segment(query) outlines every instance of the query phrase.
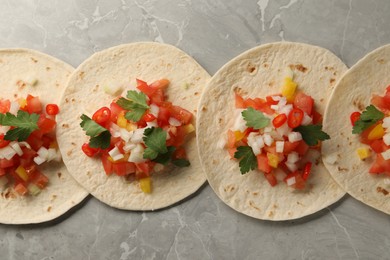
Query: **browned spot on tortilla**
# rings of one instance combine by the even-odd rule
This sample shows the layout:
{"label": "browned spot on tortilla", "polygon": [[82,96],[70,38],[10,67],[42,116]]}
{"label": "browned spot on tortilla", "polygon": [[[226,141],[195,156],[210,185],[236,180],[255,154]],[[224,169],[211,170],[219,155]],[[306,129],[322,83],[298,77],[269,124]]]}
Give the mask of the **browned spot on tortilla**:
{"label": "browned spot on tortilla", "polygon": [[17,98],[18,96],[18,94],[14,94],[14,98]]}
{"label": "browned spot on tortilla", "polygon": [[326,66],[325,69],[325,70],[332,71],[334,70],[334,67],[330,67]]}
{"label": "browned spot on tortilla", "polygon": [[363,109],[364,111],[365,107],[363,103],[360,99],[356,99],[354,100],[353,101],[353,105],[358,108],[358,109],[362,111]]}
{"label": "browned spot on tortilla", "polygon": [[76,146],[76,143],[72,142],[71,143],[72,146]]}
{"label": "browned spot on tortilla", "polygon": [[339,133],[341,134],[339,135],[344,136],[344,133],[342,132]]}
{"label": "browned spot on tortilla", "polygon": [[386,61],[382,58],[380,59],[378,59],[377,62],[381,64],[384,64],[385,62]]}
{"label": "browned spot on tortilla", "polygon": [[290,64],[289,66],[291,70],[295,69],[303,73],[304,73],[309,69],[305,67],[301,64]]}
{"label": "browned spot on tortilla", "polygon": [[91,176],[91,172],[89,171],[87,171],[87,176],[91,177],[89,176]]}
{"label": "browned spot on tortilla", "polygon": [[219,124],[222,124],[223,122],[223,118],[219,118],[218,120]]}
{"label": "browned spot on tortilla", "polygon": [[350,169],[347,168],[338,166],[338,171],[347,171]]}
{"label": "browned spot on tortilla", "polygon": [[50,67],[46,67],[46,69],[48,72],[51,68]]}
{"label": "browned spot on tortilla", "polygon": [[335,81],[335,79],[333,78],[330,79],[330,84],[333,84]]}
{"label": "browned spot on tortilla", "polygon": [[351,140],[349,143],[349,144],[351,147],[353,143],[352,142]]}
{"label": "browned spot on tortilla", "polygon": [[16,83],[16,84],[19,88],[21,91],[26,85],[26,83],[21,80],[18,80]]}
{"label": "browned spot on tortilla", "polygon": [[385,189],[381,187],[378,186],[377,188],[377,192],[380,193],[381,193],[386,196],[387,195],[390,193]]}
{"label": "browned spot on tortilla", "polygon": [[197,113],[197,109],[192,110],[195,112],[193,113]]}
{"label": "browned spot on tortilla", "polygon": [[337,144],[337,148],[340,148],[340,146],[341,145]]}
{"label": "browned spot on tortilla", "polygon": [[35,63],[39,62],[37,61],[39,60],[37,60],[32,57],[31,56],[31,60]]}
{"label": "browned spot on tortilla", "polygon": [[274,85],[274,81],[272,81],[268,83],[269,88],[270,87],[273,87]]}
{"label": "browned spot on tortilla", "polygon": [[194,94],[195,96],[199,95],[199,92],[195,92]]}
{"label": "browned spot on tortilla", "polygon": [[272,207],[275,209],[278,208],[278,207],[275,203]]}
{"label": "browned spot on tortilla", "polygon": [[233,192],[235,189],[234,185],[231,184],[227,185],[225,188],[224,186],[224,191],[227,192]]}
{"label": "browned spot on tortilla", "polygon": [[268,63],[264,63],[263,66],[265,68],[269,67],[269,64]]}
{"label": "browned spot on tortilla", "polygon": [[320,100],[321,103],[325,101],[324,100],[322,97]]}
{"label": "browned spot on tortilla", "polygon": [[99,87],[98,83],[97,86],[96,84],[93,90],[93,92],[97,92],[99,88]]}
{"label": "browned spot on tortilla", "polygon": [[274,214],[273,210],[272,212],[271,210],[268,215],[268,217],[272,217]]}
{"label": "browned spot on tortilla", "polygon": [[79,74],[80,79],[83,79],[84,77],[85,72],[83,71],[82,70]]}
{"label": "browned spot on tortilla", "polygon": [[336,70],[333,74],[335,77],[337,75],[337,71]]}
{"label": "browned spot on tortilla", "polygon": [[74,99],[76,98],[73,98],[71,100],[73,104],[76,100]]}
{"label": "browned spot on tortilla", "polygon": [[65,128],[69,128],[69,125],[65,123],[61,125],[63,126],[61,127]]}
{"label": "browned spot on tortilla", "polygon": [[171,68],[172,66],[171,62],[170,64],[169,62],[167,65],[167,68]]}
{"label": "browned spot on tortilla", "polygon": [[50,212],[52,208],[50,205],[47,209],[48,212]]}
{"label": "browned spot on tortilla", "polygon": [[52,200],[55,200],[57,197],[57,195],[52,195]]}
{"label": "browned spot on tortilla", "polygon": [[219,162],[213,159],[212,162],[213,164],[217,164]]}
{"label": "browned spot on tortilla", "polygon": [[58,83],[55,84],[57,88],[58,87],[61,85]]}
{"label": "browned spot on tortilla", "polygon": [[207,111],[207,107],[205,106],[203,106],[202,109],[203,112]]}
{"label": "browned spot on tortilla", "polygon": [[65,102],[68,103],[69,101],[69,99],[67,98],[65,98]]}
{"label": "browned spot on tortilla", "polygon": [[71,150],[70,149],[67,153],[68,157],[69,156],[71,155],[73,151]]}
{"label": "browned spot on tortilla", "polygon": [[297,205],[299,205],[303,206],[303,204],[301,202],[297,201],[297,203],[296,201]]}
{"label": "browned spot on tortilla", "polygon": [[252,194],[255,196],[259,195],[258,194],[258,192],[253,192]]}
{"label": "browned spot on tortilla", "polygon": [[259,209],[251,199],[249,202],[249,204],[250,206],[255,209],[259,211],[260,211],[260,207]]}
{"label": "browned spot on tortilla", "polygon": [[63,173],[59,172],[57,174],[58,178],[61,178],[62,174]]}
{"label": "browned spot on tortilla", "polygon": [[256,67],[251,64],[248,64],[247,68],[245,69],[250,73],[254,73],[256,71]]}
{"label": "browned spot on tortilla", "polygon": [[290,211],[286,214],[288,214],[288,216],[292,216],[292,212]]}
{"label": "browned spot on tortilla", "polygon": [[359,190],[362,192],[364,192],[364,189]]}
{"label": "browned spot on tortilla", "polygon": [[8,199],[9,198],[11,194],[10,190],[7,190],[4,195],[4,197]]}

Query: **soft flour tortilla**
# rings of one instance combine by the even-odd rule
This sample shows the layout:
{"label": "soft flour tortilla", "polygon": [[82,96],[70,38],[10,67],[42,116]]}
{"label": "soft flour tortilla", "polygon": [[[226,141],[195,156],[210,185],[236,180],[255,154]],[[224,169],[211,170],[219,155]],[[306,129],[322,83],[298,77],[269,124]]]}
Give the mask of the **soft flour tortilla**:
{"label": "soft flour tortilla", "polygon": [[[29,94],[39,97],[43,104],[54,103],[58,103],[65,87],[68,76],[72,73],[73,68],[67,64],[50,56],[35,51],[24,49],[4,49],[0,51],[0,80],[1,98],[9,99],[12,101],[20,97],[24,98]],[[48,185],[38,196],[27,196],[21,197],[7,190],[2,191],[0,195],[0,223],[17,224],[37,223],[51,220],[61,215],[82,201],[88,194],[70,175],[63,163],[51,163],[39,169],[50,179]],[[37,81],[34,87],[34,81]]]}
{"label": "soft flour tortilla", "polygon": [[141,191],[138,181],[126,182],[125,178],[116,175],[106,176],[100,158],[89,158],[81,151],[81,144],[89,140],[80,126],[80,116],[84,113],[90,116],[100,107],[109,105],[115,97],[107,94],[102,90],[106,86],[114,87],[123,86],[122,96],[126,96],[127,90],[136,89],[136,77],[149,83],[162,78],[168,78],[171,83],[167,90],[168,100],[196,114],[197,104],[203,89],[210,77],[206,71],[188,55],[173,46],[151,42],[149,43],[137,43],[118,46],[96,53],[80,65],[71,76],[61,103],[63,113],[58,117],[63,123],[58,132],[58,139],[65,163],[77,181],[85,187],[96,198],[113,207],[130,210],[153,210],[169,206],[185,198],[195,192],[206,180],[201,168],[197,152],[195,135],[190,139],[186,146],[187,154],[192,166],[184,168],[173,168],[166,172],[152,174],[152,194],[146,194]]}
{"label": "soft flour tortilla", "polygon": [[235,119],[235,104],[234,93],[236,89],[245,97],[259,97],[264,98],[268,95],[280,93],[287,67],[291,67],[294,72],[294,80],[298,85],[298,89],[313,97],[318,111],[323,114],[329,96],[337,81],[347,69],[340,59],[327,50],[318,47],[296,43],[273,43],[254,48],[236,57],[221,68],[211,79],[202,96],[198,110],[198,147],[203,168],[206,173],[209,183],[218,196],[229,206],[242,213],[258,219],[277,220],[293,219],[305,216],[318,211],[340,199],[345,193],[333,180],[323,164],[313,165],[312,172],[308,185],[312,186],[307,192],[295,191],[287,187],[285,183],[280,183],[272,188],[261,172],[256,170],[241,176],[238,161],[231,160],[227,150],[220,148],[220,140],[226,139],[228,129],[232,129]]}
{"label": "soft flour tortilla", "polygon": [[[355,198],[370,206],[386,213],[390,215],[390,185],[385,180],[390,181],[390,178],[383,175],[372,175],[368,173],[373,161],[374,157],[363,162],[359,159],[356,152],[357,148],[366,146],[359,142],[359,136],[352,134],[352,127],[349,120],[350,114],[355,111],[362,111],[369,105],[372,94],[384,95],[386,87],[390,84],[390,44],[376,50],[370,53],[353,66],[343,77],[338,84],[333,93],[324,117],[324,128],[331,137],[331,141],[324,143],[322,149],[324,156],[323,160],[326,166],[336,181],[351,195]],[[337,158],[336,163],[331,163],[334,159],[331,158]]]}

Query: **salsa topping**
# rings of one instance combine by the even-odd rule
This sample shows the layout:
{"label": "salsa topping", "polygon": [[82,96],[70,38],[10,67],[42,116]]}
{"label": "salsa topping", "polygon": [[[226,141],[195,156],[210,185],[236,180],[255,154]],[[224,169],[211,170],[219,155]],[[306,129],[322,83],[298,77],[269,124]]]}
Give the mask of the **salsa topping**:
{"label": "salsa topping", "polygon": [[356,152],[360,159],[363,160],[374,156],[374,161],[369,170],[369,173],[374,174],[384,174],[390,176],[390,118],[389,114],[390,110],[390,86],[388,86],[384,96],[374,94],[371,99],[371,105],[367,106],[363,112],[357,111],[351,113],[350,120],[353,127],[352,132],[354,134],[359,134],[360,142],[368,146],[359,147]]}
{"label": "salsa topping", "polygon": [[49,104],[42,110],[42,104],[38,97],[28,95],[26,99],[22,98],[16,101],[12,101],[5,99],[0,99],[0,186],[4,188],[6,187],[20,195],[37,195],[45,188],[49,180],[47,176],[40,172],[39,165],[53,160],[57,161],[61,161],[61,156],[58,150],[54,132],[56,124],[55,117],[59,112],[58,106],[54,104]]}
{"label": "salsa topping", "polygon": [[193,114],[188,111],[167,101],[164,91],[169,85],[169,80],[161,79],[149,84],[137,78],[137,88],[141,91],[129,90],[126,97],[118,97],[107,107],[103,107],[97,110],[91,118],[83,114],[81,118],[81,127],[90,138],[88,143],[82,144],[82,151],[90,157],[100,154],[104,170],[107,175],[115,174],[119,176],[125,176],[127,180],[134,178],[138,180],[142,191],[146,193],[151,193],[151,178],[152,172],[161,172],[169,163],[179,167],[188,167],[190,163],[187,158],[184,146],[187,136],[195,130],[191,122]]}
{"label": "salsa topping", "polygon": [[[298,86],[289,75],[284,81],[281,94],[268,96],[264,99],[258,98],[244,98],[235,92],[235,102],[237,115],[233,128],[228,130],[226,147],[232,159],[238,159],[241,175],[257,168],[263,172],[265,177],[271,186],[275,186],[282,179],[287,185],[299,189],[304,189],[306,182],[311,174],[312,165],[317,162],[320,155],[319,150],[320,142],[331,138],[322,129],[322,116],[315,110],[313,98],[297,90]],[[283,171],[275,171],[279,168]]]}

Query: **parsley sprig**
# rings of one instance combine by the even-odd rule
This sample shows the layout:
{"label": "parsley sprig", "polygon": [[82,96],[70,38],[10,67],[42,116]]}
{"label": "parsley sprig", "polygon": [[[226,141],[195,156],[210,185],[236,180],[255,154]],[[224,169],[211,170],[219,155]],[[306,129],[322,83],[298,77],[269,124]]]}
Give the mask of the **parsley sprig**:
{"label": "parsley sprig", "polygon": [[301,133],[302,137],[302,138],[306,143],[306,144],[310,146],[314,146],[318,144],[319,141],[322,141],[330,139],[330,137],[326,132],[322,131],[322,125],[317,124],[319,125],[301,125],[295,128],[294,127],[294,131]]}
{"label": "parsley sprig", "polygon": [[144,93],[135,91],[130,89],[127,93],[127,98],[125,98],[121,97],[116,103],[121,107],[126,110],[130,110],[125,114],[125,118],[129,120],[134,122],[138,122],[142,117],[145,112],[149,107],[147,104],[146,96]]}
{"label": "parsley sprig", "polygon": [[37,124],[39,117],[39,115],[35,113],[30,114],[25,111],[19,110],[16,116],[10,113],[0,114],[0,125],[7,126],[11,126],[15,127],[7,132],[4,138],[5,140],[16,141],[14,140],[21,141],[25,141],[33,131],[39,129]]}
{"label": "parsley sprig", "polygon": [[241,146],[237,147],[237,150],[234,155],[234,158],[239,159],[239,165],[241,174],[244,174],[258,167],[257,160],[257,159],[251,147],[247,146]]}
{"label": "parsley sprig", "polygon": [[373,105],[369,105],[371,106],[367,106],[360,116],[360,118],[356,121],[352,131],[353,134],[359,134],[363,132],[366,129],[375,124],[380,120],[384,118],[385,114],[380,111]]}
{"label": "parsley sprig", "polygon": [[242,115],[244,119],[246,122],[246,126],[251,127],[252,127],[255,129],[260,129],[265,127],[269,125],[270,121],[270,119],[266,117],[263,113],[251,107],[250,107],[243,111],[242,110]]}
{"label": "parsley sprig", "polygon": [[110,143],[111,135],[109,131],[84,114],[80,117],[82,121],[80,125],[87,135],[91,137],[89,143],[90,147],[95,148],[107,149],[109,147]]}

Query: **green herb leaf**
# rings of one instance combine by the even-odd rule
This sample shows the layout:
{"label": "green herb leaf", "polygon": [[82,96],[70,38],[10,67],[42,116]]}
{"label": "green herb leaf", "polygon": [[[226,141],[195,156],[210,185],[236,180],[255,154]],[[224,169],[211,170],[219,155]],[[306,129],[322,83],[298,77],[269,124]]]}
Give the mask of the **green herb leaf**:
{"label": "green herb leaf", "polygon": [[258,167],[257,163],[257,159],[254,153],[253,152],[251,147],[247,146],[239,146],[233,157],[240,160],[239,165],[241,173],[242,174],[244,174]]}
{"label": "green herb leaf", "polygon": [[121,97],[116,103],[124,109],[130,111],[125,114],[125,118],[134,122],[138,122],[142,117],[142,116],[149,107],[146,100],[146,96],[144,93],[131,90],[132,91],[128,91],[127,96],[128,99]]}
{"label": "green herb leaf", "polygon": [[[166,145],[166,137],[167,133],[161,128],[157,127],[152,127],[150,128],[146,128],[144,132],[144,135],[143,140],[147,148],[146,147],[145,151],[149,148],[159,154],[163,154],[167,152],[168,151]],[[147,156],[149,156],[154,153],[152,153],[148,151]],[[144,154],[144,159],[148,157],[145,157],[145,153]]]}
{"label": "green herb leaf", "polygon": [[0,114],[0,125],[7,126],[12,126],[16,128],[8,131],[3,139],[13,141],[15,140],[20,141],[25,141],[33,131],[39,129],[37,123],[40,115],[34,113],[30,114],[25,111],[19,110],[16,116],[10,113]]}
{"label": "green herb leaf", "polygon": [[270,121],[270,119],[265,116],[264,115],[263,113],[251,107],[250,107],[243,111],[242,110],[242,115],[244,119],[246,122],[246,126],[251,127],[252,127],[255,129],[260,129],[265,127],[269,125]]}
{"label": "green herb leaf", "polygon": [[155,159],[151,159],[155,162],[158,163],[165,165],[170,161],[173,153],[176,149],[174,146],[168,146],[167,148],[167,152],[162,154],[157,154],[159,155],[154,158]]}
{"label": "green herb leaf", "polygon": [[305,125],[301,125],[293,129],[295,131],[301,133],[302,137],[302,138],[306,143],[307,145],[312,146],[317,145],[319,141],[323,141],[331,138],[330,137],[330,136],[322,130],[322,125],[309,125],[303,126]]}
{"label": "green herb leaf", "polygon": [[182,167],[186,167],[190,166],[190,162],[188,160],[184,159],[174,159],[176,160],[172,160],[172,162],[175,166]]}
{"label": "green herb leaf", "polygon": [[80,117],[83,121],[79,124],[86,133],[86,135],[90,136],[91,138],[89,142],[90,147],[95,148],[107,149],[109,147],[110,143],[111,135],[109,131],[105,128],[100,125],[84,114]]}
{"label": "green herb leaf", "polygon": [[365,111],[363,111],[359,119],[356,121],[352,131],[353,134],[359,134],[363,132],[363,131],[376,123],[380,120],[384,118],[385,114],[380,111],[373,105],[371,105],[366,107]]}

